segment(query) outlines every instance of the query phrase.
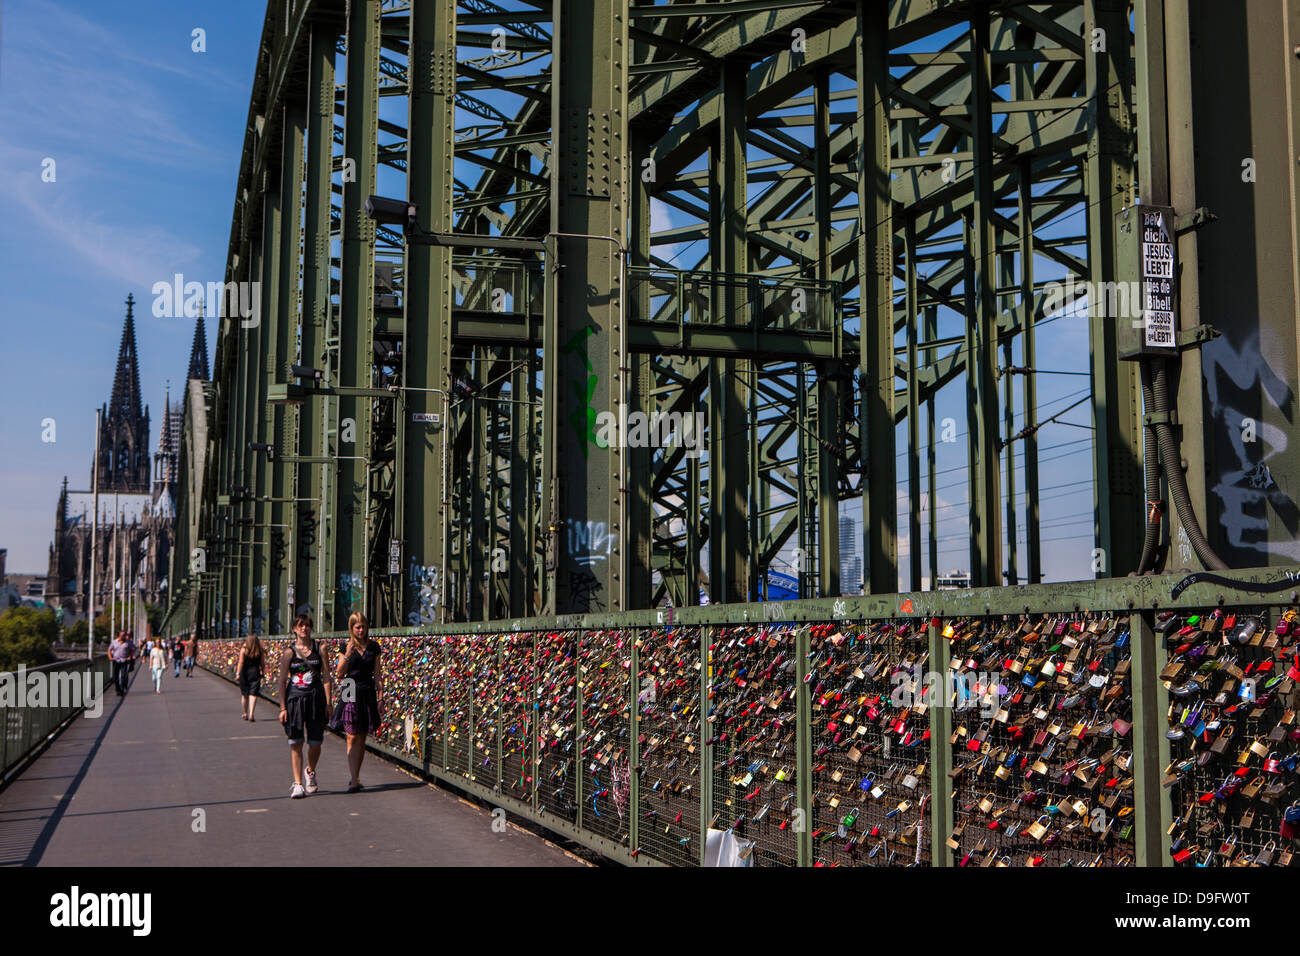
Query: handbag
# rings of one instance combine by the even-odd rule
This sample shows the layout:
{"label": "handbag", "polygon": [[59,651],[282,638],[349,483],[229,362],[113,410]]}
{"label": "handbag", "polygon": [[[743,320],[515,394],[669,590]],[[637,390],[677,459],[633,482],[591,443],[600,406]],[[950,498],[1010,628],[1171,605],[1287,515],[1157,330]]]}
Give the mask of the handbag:
{"label": "handbag", "polygon": [[345,704],[341,697],[335,701],[333,712],[327,724],[328,729],[335,732],[340,733],[344,733],[344,710]]}

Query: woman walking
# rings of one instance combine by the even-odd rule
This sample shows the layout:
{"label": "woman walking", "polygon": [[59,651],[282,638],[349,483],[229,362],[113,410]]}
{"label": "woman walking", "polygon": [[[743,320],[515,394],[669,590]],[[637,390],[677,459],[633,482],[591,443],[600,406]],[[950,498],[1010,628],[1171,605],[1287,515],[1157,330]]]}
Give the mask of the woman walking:
{"label": "woman walking", "polygon": [[149,659],[151,674],[155,688],[155,693],[161,693],[162,677],[167,664],[166,655],[160,642],[153,642],[149,654]]}
{"label": "woman walking", "polygon": [[237,665],[242,703],[242,719],[254,722],[254,712],[261,685],[265,649],[257,635],[250,635],[241,649]]}
{"label": "woman walking", "polygon": [[341,708],[336,712],[333,729],[340,729],[346,734],[348,763],[351,776],[346,792],[352,793],[362,789],[359,774],[365,751],[366,734],[377,732],[381,721],[379,704],[382,694],[381,649],[378,643],[370,639],[368,618],[360,612],[354,612],[349,619],[350,637],[337,665],[336,676],[341,679],[340,690]]}
{"label": "woman walking", "polygon": [[[278,717],[285,728],[291,750],[291,762],[294,778],[290,798],[301,798],[318,790],[315,773],[325,729],[331,673],[328,650],[319,646],[311,636],[313,625],[310,615],[299,614],[294,623],[295,640],[282,655],[279,678],[279,693],[282,706]],[[303,740],[308,744],[304,782]]]}

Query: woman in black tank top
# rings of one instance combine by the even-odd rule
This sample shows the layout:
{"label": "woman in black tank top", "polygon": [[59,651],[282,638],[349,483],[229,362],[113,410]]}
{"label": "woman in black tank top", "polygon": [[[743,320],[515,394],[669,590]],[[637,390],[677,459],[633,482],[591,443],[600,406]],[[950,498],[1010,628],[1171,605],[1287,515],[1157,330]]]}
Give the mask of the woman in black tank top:
{"label": "woman in black tank top", "polygon": [[[291,761],[294,779],[290,797],[299,798],[317,791],[316,770],[324,735],[331,682],[328,651],[311,638],[313,626],[310,616],[300,614],[294,623],[295,640],[284,653],[281,663],[279,682],[281,706],[279,718],[285,728],[291,750]],[[304,741],[307,745],[307,758],[304,772],[303,751]]]}

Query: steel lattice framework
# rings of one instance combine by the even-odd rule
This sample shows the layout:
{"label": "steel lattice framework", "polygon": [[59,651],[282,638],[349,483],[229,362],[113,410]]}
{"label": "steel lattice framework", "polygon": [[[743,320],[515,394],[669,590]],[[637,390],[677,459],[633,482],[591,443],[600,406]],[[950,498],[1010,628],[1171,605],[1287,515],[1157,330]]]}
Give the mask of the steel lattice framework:
{"label": "steel lattice framework", "polygon": [[[1167,109],[1162,85],[1141,74],[1181,23],[1156,0],[1057,2],[937,0],[745,0],[635,4],[627,0],[279,0],[269,3],[252,94],[228,251],[227,283],[258,282],[259,317],[221,320],[211,394],[191,394],[178,535],[172,629],[187,621],[221,633],[286,630],[285,609],[311,607],[327,629],[361,608],[378,624],[413,624],[689,604],[745,601],[762,594],[766,571],[797,547],[800,596],[840,595],[840,502],[860,500],[867,591],[899,589],[897,488],[906,479],[910,582],[918,588],[926,533],[932,582],[937,575],[935,511],[922,529],[923,465],[934,501],[935,403],[940,390],[963,390],[973,584],[1040,580],[1035,375],[1001,376],[1004,367],[1033,367],[1051,282],[1115,280],[1115,213],[1136,201],[1168,201]],[[1090,323],[1093,444],[1094,539],[1116,574],[1138,566],[1144,512],[1142,406],[1136,365],[1116,360],[1115,323]],[[663,441],[610,441],[607,414],[656,429]],[[365,212],[372,194],[414,205],[414,220]],[[1015,509],[1013,453],[1024,456],[1025,508]],[[1027,553],[1015,546],[1017,524],[1027,527]]]}

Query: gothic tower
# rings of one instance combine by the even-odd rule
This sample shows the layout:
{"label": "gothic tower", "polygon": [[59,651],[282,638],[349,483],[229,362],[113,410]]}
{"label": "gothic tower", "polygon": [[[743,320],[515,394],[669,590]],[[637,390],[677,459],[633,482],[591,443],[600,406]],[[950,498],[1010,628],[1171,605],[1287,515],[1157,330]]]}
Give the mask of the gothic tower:
{"label": "gothic tower", "polygon": [[201,304],[199,317],[197,318],[188,370],[187,379],[198,379],[208,381],[208,358],[204,325],[204,318]]}
{"label": "gothic tower", "polygon": [[110,405],[104,406],[99,439],[100,459],[99,492],[146,493],[150,491],[151,463],[148,445],[149,419],[147,406],[142,407],[133,317],[133,294],[126,301],[127,308]]}

